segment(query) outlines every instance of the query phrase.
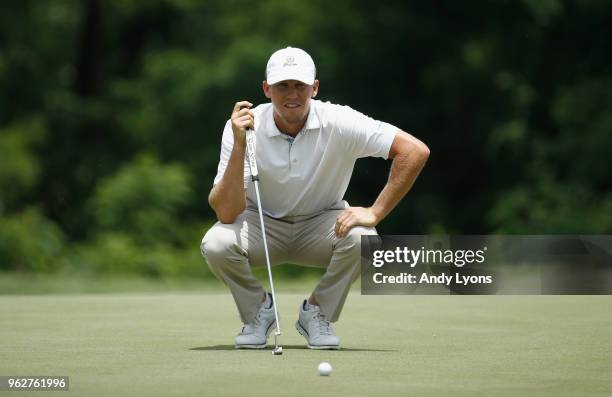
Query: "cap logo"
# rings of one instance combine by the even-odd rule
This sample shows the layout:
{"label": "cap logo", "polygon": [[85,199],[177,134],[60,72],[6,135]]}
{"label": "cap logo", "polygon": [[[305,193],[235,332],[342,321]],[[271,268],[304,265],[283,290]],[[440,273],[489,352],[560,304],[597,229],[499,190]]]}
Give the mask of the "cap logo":
{"label": "cap logo", "polygon": [[293,56],[288,56],[286,59],[284,65],[283,63],[283,67],[290,66],[297,66],[297,65]]}

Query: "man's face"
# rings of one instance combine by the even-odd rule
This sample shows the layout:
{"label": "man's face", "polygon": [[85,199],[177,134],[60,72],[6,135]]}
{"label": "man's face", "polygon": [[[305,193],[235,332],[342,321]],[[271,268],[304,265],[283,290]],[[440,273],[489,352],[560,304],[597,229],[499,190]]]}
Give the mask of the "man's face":
{"label": "man's face", "polygon": [[309,111],[309,104],[310,98],[315,97],[318,91],[319,81],[315,80],[312,86],[296,80],[285,80],[269,86],[265,80],[263,83],[263,89],[266,97],[270,98],[276,114],[283,123],[291,124],[303,122],[307,118]]}

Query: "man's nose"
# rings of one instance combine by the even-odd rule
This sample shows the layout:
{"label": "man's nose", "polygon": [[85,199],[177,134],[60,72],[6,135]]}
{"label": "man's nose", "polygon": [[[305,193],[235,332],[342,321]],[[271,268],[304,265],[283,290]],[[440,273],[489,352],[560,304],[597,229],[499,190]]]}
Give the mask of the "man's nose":
{"label": "man's nose", "polygon": [[287,97],[292,98],[298,98],[298,92],[297,88],[289,88],[288,92]]}

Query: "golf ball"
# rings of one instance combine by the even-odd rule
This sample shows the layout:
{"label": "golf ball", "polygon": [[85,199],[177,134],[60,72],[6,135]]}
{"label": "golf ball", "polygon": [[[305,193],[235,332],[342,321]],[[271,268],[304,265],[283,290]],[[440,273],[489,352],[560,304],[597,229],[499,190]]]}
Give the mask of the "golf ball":
{"label": "golf ball", "polygon": [[332,366],[327,362],[323,362],[319,364],[318,368],[318,372],[320,376],[328,376],[330,375],[332,370]]}

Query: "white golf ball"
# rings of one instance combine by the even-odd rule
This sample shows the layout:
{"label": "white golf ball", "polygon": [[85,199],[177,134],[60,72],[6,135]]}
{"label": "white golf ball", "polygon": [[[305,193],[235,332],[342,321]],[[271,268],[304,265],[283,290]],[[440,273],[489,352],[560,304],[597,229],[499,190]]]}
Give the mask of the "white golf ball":
{"label": "white golf ball", "polygon": [[318,368],[318,372],[320,376],[328,376],[330,375],[332,370],[332,366],[327,362],[323,362],[319,364]]}

